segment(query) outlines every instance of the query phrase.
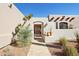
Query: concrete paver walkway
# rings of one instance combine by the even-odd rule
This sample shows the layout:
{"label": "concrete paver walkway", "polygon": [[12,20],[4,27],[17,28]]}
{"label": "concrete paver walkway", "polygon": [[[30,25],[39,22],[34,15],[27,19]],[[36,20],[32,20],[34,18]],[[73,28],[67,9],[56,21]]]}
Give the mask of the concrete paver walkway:
{"label": "concrete paver walkway", "polygon": [[45,45],[46,44],[41,42],[41,45],[40,42],[34,41],[32,41],[36,44],[32,44],[28,53],[28,56],[51,56],[51,55],[48,49]]}

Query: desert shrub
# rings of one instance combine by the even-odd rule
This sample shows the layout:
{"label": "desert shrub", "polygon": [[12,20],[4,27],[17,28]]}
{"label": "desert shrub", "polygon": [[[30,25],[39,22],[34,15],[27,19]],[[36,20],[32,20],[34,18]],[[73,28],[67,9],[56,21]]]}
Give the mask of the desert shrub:
{"label": "desert shrub", "polygon": [[11,53],[9,48],[5,48],[3,51],[3,55],[1,56],[13,56],[13,54]]}
{"label": "desert shrub", "polygon": [[70,52],[69,47],[65,46],[63,48],[64,55],[68,56]]}
{"label": "desert shrub", "polygon": [[73,47],[71,47],[70,50],[70,55],[73,56],[77,56],[78,54],[77,49]]}
{"label": "desert shrub", "polygon": [[77,49],[73,47],[71,47],[65,46],[63,49],[65,55],[68,56],[77,56],[78,54]]}
{"label": "desert shrub", "polygon": [[18,38],[17,42],[17,45],[22,46],[26,46],[31,44],[31,31],[29,27],[31,26],[29,24],[28,26],[22,27],[22,30],[21,28],[17,35],[17,40]]}
{"label": "desert shrub", "polygon": [[67,40],[65,37],[62,37],[62,39],[61,37],[59,41],[60,45],[65,46],[66,46],[68,41]]}
{"label": "desert shrub", "polygon": [[76,31],[75,35],[77,43],[79,44],[79,33],[77,32]]}

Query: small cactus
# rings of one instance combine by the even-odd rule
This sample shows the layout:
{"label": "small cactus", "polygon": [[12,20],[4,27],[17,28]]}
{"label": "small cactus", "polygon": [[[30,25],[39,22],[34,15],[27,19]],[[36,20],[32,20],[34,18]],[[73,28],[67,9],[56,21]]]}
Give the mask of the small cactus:
{"label": "small cactus", "polygon": [[65,46],[67,45],[67,39],[64,37],[62,37],[62,39],[61,37],[59,41],[60,45]]}

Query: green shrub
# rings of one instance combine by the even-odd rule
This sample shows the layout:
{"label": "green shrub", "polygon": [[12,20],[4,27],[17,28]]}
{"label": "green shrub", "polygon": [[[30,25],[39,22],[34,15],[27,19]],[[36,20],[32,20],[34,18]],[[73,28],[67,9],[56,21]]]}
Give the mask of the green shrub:
{"label": "green shrub", "polygon": [[65,37],[62,37],[62,39],[61,37],[59,41],[60,45],[65,46],[66,46],[68,41],[67,40]]}
{"label": "green shrub", "polygon": [[79,33],[77,32],[76,31],[75,35],[77,43],[79,44]]}
{"label": "green shrub", "polygon": [[77,56],[78,54],[77,49],[73,47],[71,47],[65,46],[63,50],[64,50],[64,54],[67,56]]}
{"label": "green shrub", "polygon": [[31,44],[31,31],[29,27],[31,25],[27,25],[29,26],[26,26],[21,29],[20,30],[17,35],[17,36],[18,41],[17,39],[17,45],[22,46],[26,46]]}
{"label": "green shrub", "polygon": [[32,42],[31,42],[30,38],[29,40],[24,41],[26,40],[16,40],[18,48],[19,47],[21,47],[30,46]]}

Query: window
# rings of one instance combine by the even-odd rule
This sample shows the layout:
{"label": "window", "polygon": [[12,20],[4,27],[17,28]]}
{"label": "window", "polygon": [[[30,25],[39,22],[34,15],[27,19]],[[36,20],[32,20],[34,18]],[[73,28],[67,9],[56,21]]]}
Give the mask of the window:
{"label": "window", "polygon": [[68,29],[68,23],[66,22],[60,22],[59,25],[59,29]]}

